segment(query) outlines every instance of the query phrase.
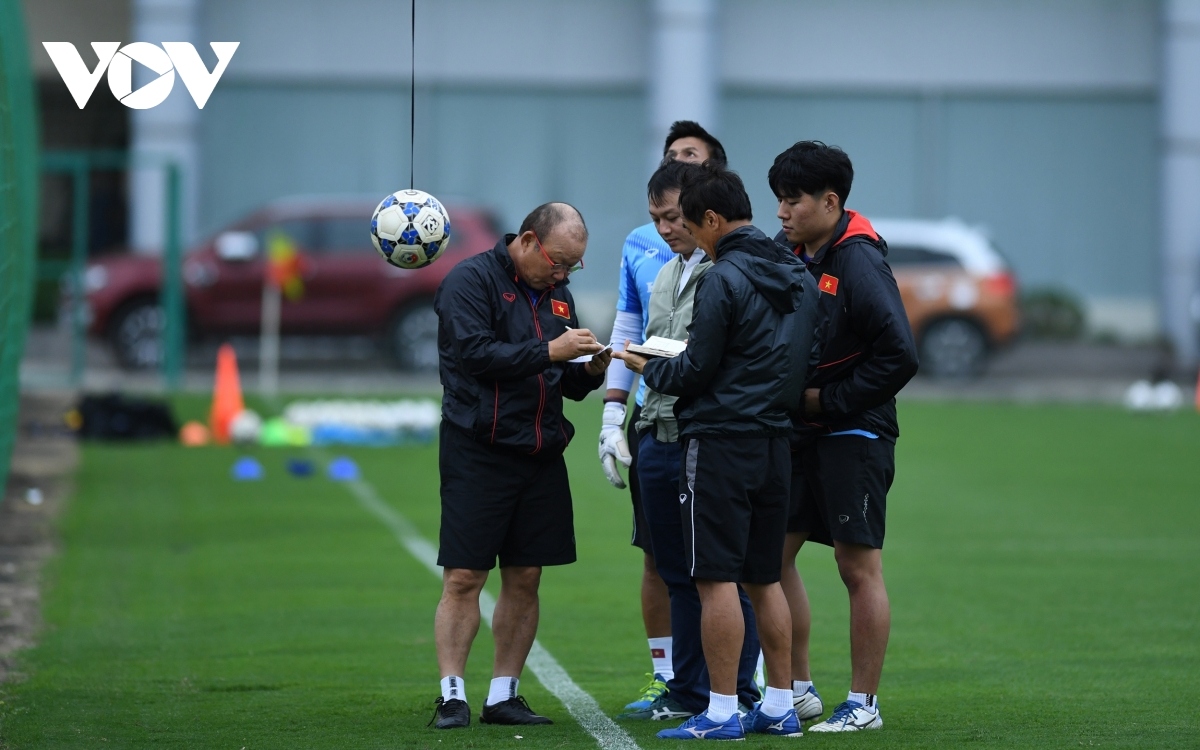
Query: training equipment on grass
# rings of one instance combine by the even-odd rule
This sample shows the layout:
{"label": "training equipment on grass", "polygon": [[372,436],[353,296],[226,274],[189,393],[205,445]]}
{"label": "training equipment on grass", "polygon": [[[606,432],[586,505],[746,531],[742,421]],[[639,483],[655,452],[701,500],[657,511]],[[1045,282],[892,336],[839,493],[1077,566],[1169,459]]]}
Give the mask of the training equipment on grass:
{"label": "training equipment on grass", "polygon": [[1169,381],[1164,381],[1154,384],[1147,380],[1140,380],[1131,385],[1124,395],[1123,402],[1126,407],[1133,411],[1171,411],[1179,409],[1184,403],[1182,390],[1174,383]]}
{"label": "training equipment on grass", "polygon": [[264,469],[259,461],[252,457],[247,456],[238,459],[232,468],[231,472],[232,478],[238,481],[254,481],[263,479],[265,475]]}
{"label": "training equipment on grass", "polygon": [[236,443],[253,443],[258,441],[262,429],[263,421],[258,413],[249,409],[244,409],[231,420],[229,427],[230,438]]}
{"label": "training equipment on grass", "polygon": [[289,459],[287,462],[287,471],[293,476],[300,478],[306,478],[312,476],[315,470],[313,462],[307,459]]}
{"label": "training equipment on grass", "polygon": [[377,206],[371,220],[371,241],[380,254],[392,265],[407,269],[421,268],[430,264],[443,254],[451,236],[450,220],[444,207],[436,198],[420,190],[406,189],[389,195]]}
{"label": "training equipment on grass", "polygon": [[210,430],[203,424],[194,420],[186,423],[182,426],[179,432],[179,439],[181,444],[188,447],[198,447],[206,445],[210,442]]}
{"label": "training equipment on grass", "polygon": [[358,467],[352,459],[343,456],[333,459],[327,467],[327,475],[329,479],[336,481],[356,481],[360,476]]}
{"label": "training equipment on grass", "polygon": [[312,441],[310,432],[306,426],[292,424],[281,418],[273,418],[264,422],[259,438],[260,445],[274,447],[286,446],[299,447],[311,445]]}
{"label": "training equipment on grass", "polygon": [[239,378],[235,351],[231,345],[227,343],[221,346],[218,351],[212,403],[209,420],[213,440],[218,444],[228,444],[230,440],[229,426],[236,415],[245,410]]}
{"label": "training equipment on grass", "polygon": [[439,404],[431,400],[402,399],[395,401],[356,400],[328,400],[298,401],[289,403],[282,417],[290,424],[306,427],[310,429],[313,445],[330,445],[334,444],[384,446],[412,443],[424,444],[433,441],[440,418]]}

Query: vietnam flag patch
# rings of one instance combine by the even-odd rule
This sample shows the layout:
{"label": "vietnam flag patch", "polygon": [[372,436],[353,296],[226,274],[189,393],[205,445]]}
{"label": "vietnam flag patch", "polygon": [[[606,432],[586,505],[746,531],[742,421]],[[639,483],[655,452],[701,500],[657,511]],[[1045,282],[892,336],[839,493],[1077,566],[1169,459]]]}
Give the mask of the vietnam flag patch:
{"label": "vietnam flag patch", "polygon": [[828,274],[823,274],[819,282],[819,289],[821,292],[830,294],[836,296],[839,282],[838,278],[831,276]]}
{"label": "vietnam flag patch", "polygon": [[568,319],[570,319],[570,312],[568,304],[564,301],[556,300],[551,299],[551,303],[552,313],[556,316]]}

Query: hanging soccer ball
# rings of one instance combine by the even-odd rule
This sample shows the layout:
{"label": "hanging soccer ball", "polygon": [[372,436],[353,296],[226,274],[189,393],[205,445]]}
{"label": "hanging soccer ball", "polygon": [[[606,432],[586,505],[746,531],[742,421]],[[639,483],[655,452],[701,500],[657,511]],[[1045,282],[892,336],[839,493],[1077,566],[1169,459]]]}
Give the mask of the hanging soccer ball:
{"label": "hanging soccer ball", "polygon": [[386,197],[375,209],[371,222],[371,241],[388,263],[401,268],[414,269],[429,265],[442,255],[451,238],[451,227],[447,211],[436,198],[420,190],[401,190]]}

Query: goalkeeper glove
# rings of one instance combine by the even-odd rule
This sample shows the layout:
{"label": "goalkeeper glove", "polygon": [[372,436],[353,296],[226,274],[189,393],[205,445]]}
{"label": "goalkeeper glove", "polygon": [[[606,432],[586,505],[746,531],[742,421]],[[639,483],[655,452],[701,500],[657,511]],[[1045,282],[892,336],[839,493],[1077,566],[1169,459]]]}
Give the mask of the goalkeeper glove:
{"label": "goalkeeper glove", "polygon": [[608,402],[604,404],[603,419],[599,442],[599,455],[604,473],[610,483],[618,489],[623,489],[627,486],[617,468],[618,462],[627,468],[631,465],[632,459],[623,429],[626,411],[625,405],[617,402]]}

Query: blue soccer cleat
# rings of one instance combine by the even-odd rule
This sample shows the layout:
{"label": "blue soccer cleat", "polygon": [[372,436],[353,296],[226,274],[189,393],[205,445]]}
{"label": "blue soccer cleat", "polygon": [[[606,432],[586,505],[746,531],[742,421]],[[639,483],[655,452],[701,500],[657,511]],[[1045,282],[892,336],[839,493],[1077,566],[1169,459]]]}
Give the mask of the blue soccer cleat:
{"label": "blue soccer cleat", "polygon": [[651,678],[649,683],[642,690],[639,699],[626,705],[624,708],[626,712],[639,711],[643,711],[650,708],[653,703],[668,692],[666,682],[661,675],[655,674],[646,674]]}
{"label": "blue soccer cleat", "polygon": [[794,708],[789,710],[783,717],[774,718],[763,715],[760,705],[743,719],[744,728],[746,733],[753,733],[789,737],[799,737],[803,736],[801,725]]}
{"label": "blue soccer cleat", "polygon": [[709,719],[705,712],[689,719],[678,727],[657,732],[657,737],[664,739],[693,740],[739,741],[745,739],[745,733],[739,716],[736,712],[726,722],[718,723]]}
{"label": "blue soccer cleat", "polygon": [[695,714],[675,701],[670,692],[666,692],[654,701],[645,709],[625,711],[617,716],[618,719],[629,720],[644,720],[665,721],[691,718]]}

